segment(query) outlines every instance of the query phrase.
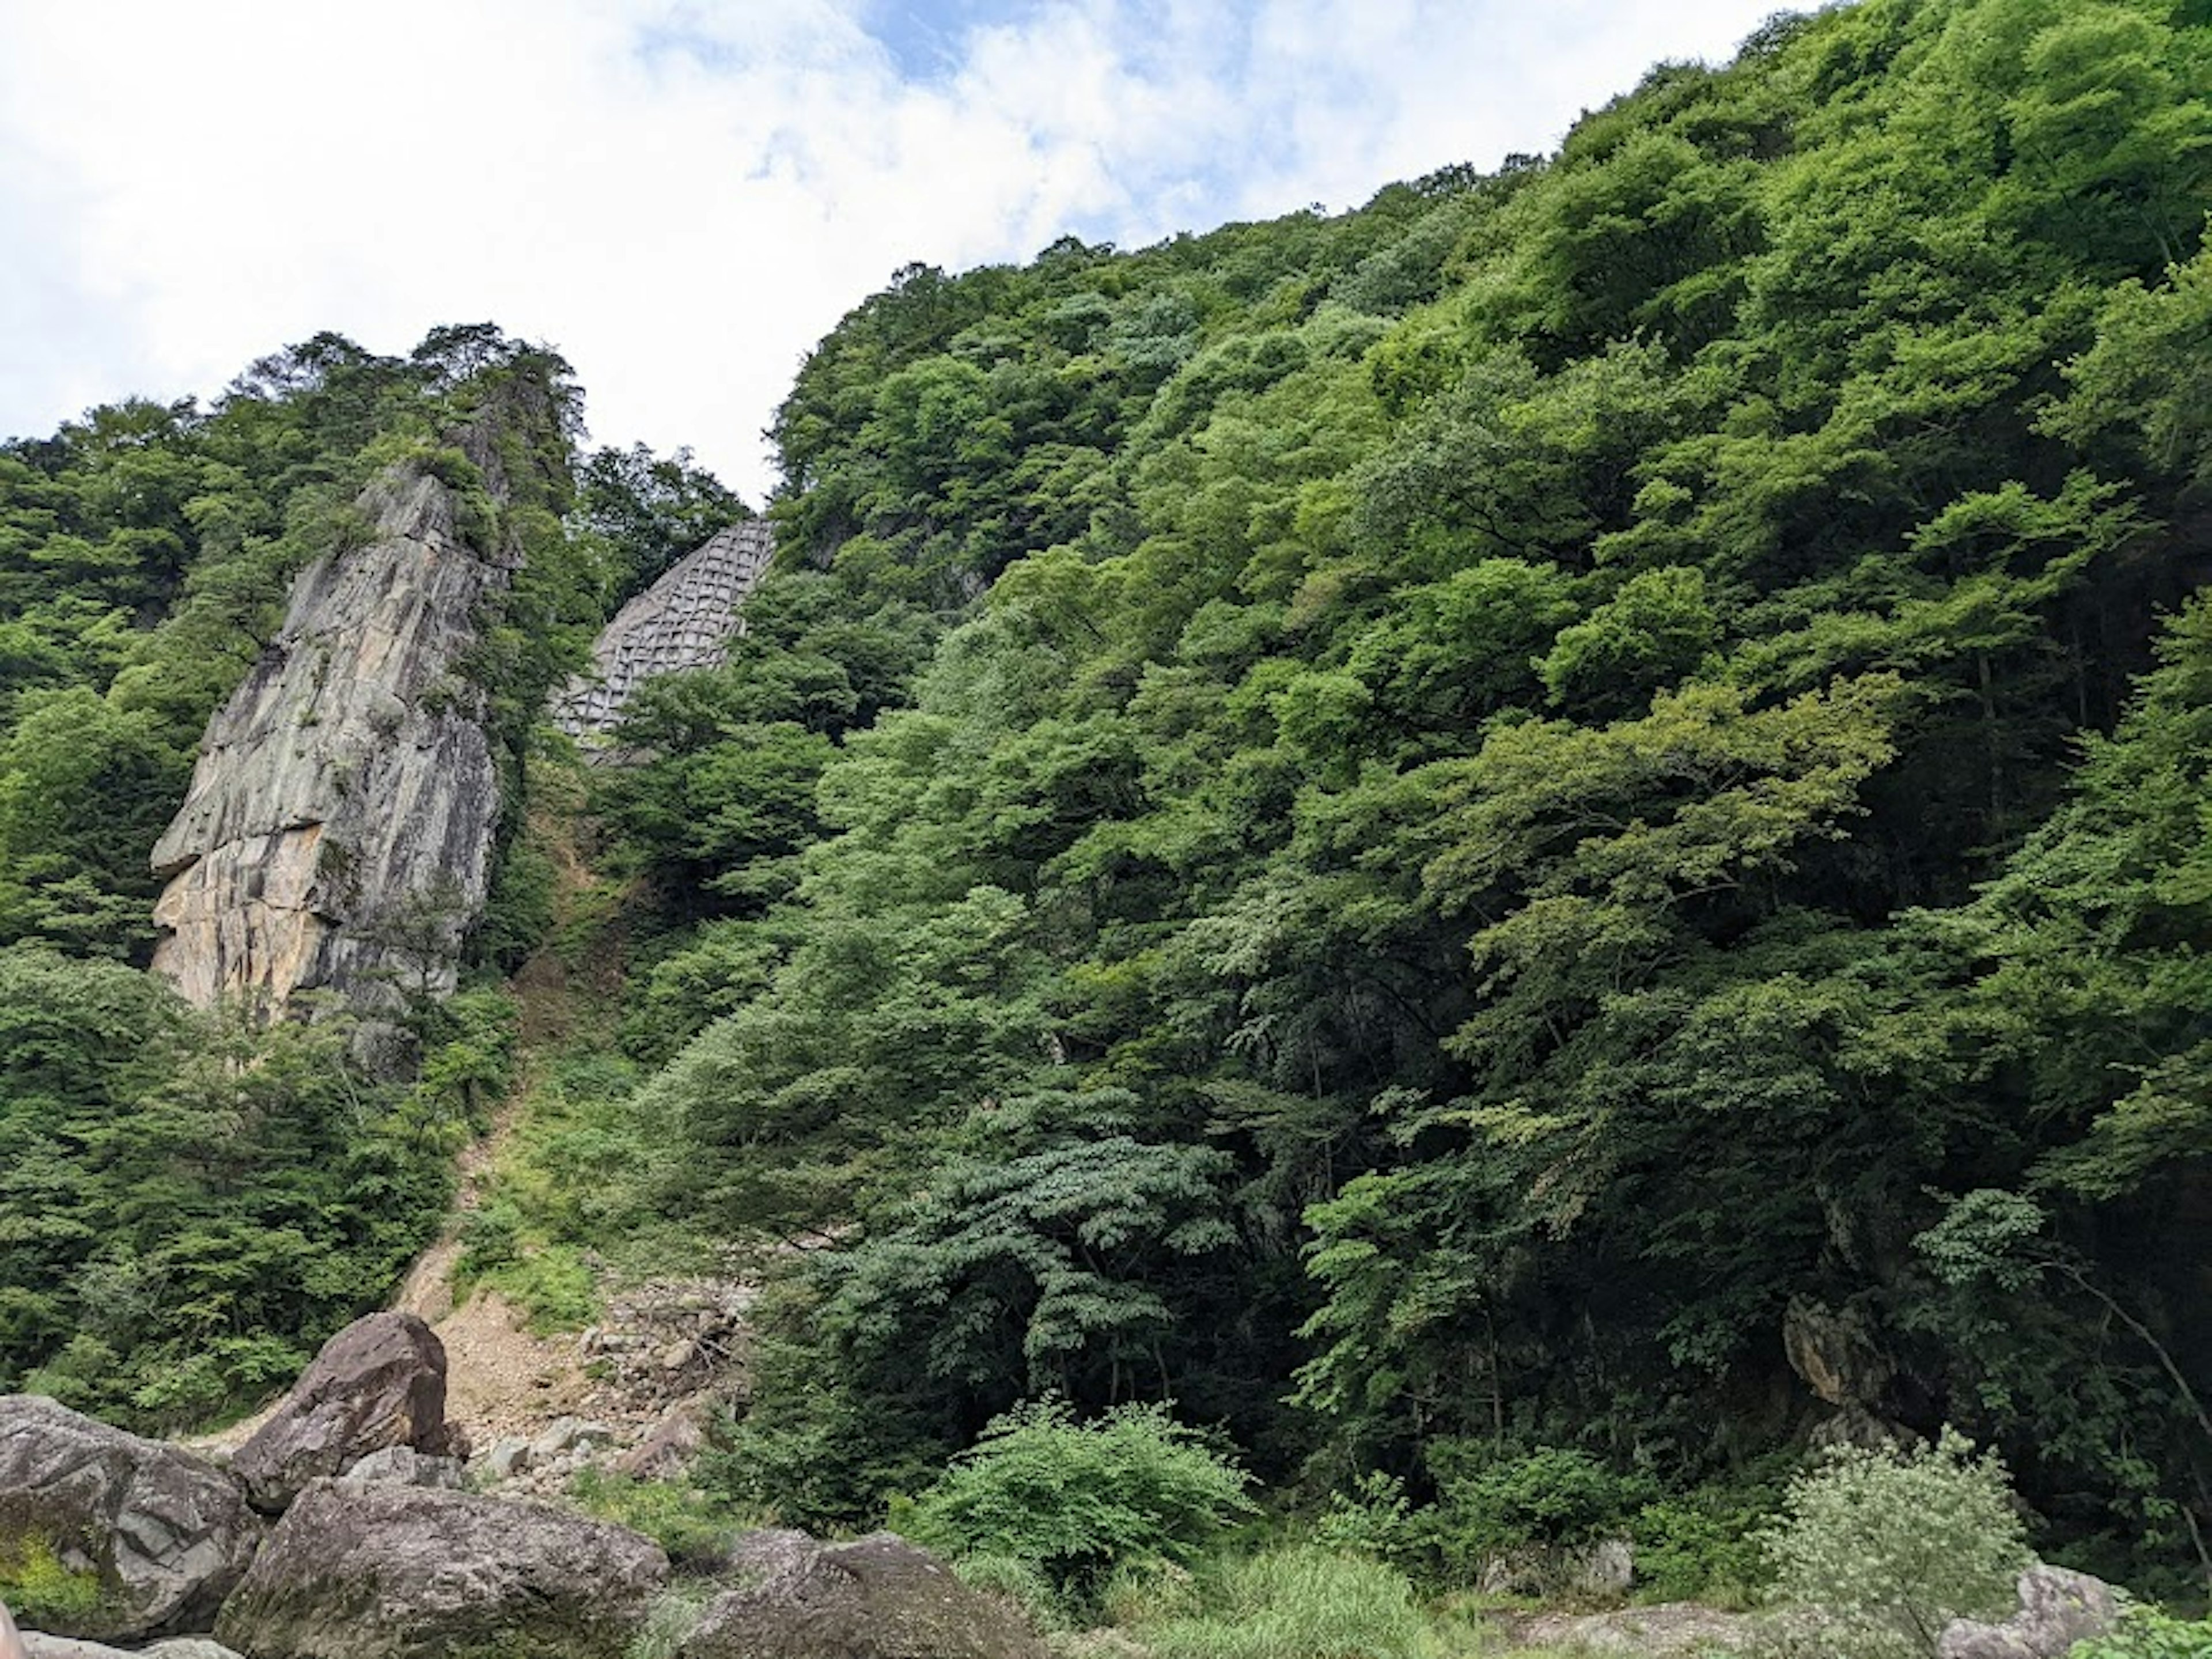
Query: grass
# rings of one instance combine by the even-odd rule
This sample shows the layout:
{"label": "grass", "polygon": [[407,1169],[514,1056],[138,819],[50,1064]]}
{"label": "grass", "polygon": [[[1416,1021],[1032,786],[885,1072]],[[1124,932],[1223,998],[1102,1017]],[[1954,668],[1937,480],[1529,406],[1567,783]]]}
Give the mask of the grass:
{"label": "grass", "polygon": [[1130,1586],[1109,1600],[1131,1618],[1128,1632],[1157,1659],[1442,1659],[1472,1650],[1423,1612],[1405,1576],[1382,1565],[1309,1546],[1295,1546],[1210,1565],[1187,1584],[1163,1581],[1148,1596]]}

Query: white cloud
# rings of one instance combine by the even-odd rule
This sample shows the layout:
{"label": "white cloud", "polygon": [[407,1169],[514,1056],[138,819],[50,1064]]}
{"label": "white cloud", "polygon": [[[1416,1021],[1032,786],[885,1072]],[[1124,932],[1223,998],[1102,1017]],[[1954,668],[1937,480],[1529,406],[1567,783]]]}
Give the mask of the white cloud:
{"label": "white cloud", "polygon": [[379,350],[403,351],[434,323],[488,319],[561,348],[578,368],[600,440],[689,445],[753,496],[769,482],[759,434],[805,351],[900,264],[1022,259],[1067,229],[1133,246],[1222,219],[1358,202],[1389,179],[1553,144],[1577,111],[1625,90],[1656,58],[1720,55],[1771,8],[1770,0],[1555,0],[1542,9],[1492,0],[1050,0],[953,31],[945,72],[904,80],[860,0],[398,0],[365,9],[313,0],[0,0],[0,432],[36,433],[106,397],[207,395],[260,352],[331,327]]}

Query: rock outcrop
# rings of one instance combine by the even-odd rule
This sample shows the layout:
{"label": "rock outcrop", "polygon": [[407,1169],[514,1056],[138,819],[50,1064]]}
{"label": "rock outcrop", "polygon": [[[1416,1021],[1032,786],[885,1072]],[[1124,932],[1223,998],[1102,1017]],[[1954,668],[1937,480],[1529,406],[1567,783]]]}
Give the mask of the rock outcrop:
{"label": "rock outcrop", "polygon": [[0,1397],[0,1561],[20,1565],[33,1553],[46,1555],[63,1571],[97,1582],[87,1608],[57,1623],[56,1634],[115,1642],[207,1629],[224,1598],[245,1575],[264,1529],[237,1484],[220,1469],[179,1449],[126,1433],[36,1396]]}
{"label": "rock outcrop", "polygon": [[456,490],[428,472],[404,465],[380,476],[356,502],[369,527],[365,544],[323,555],[297,578],[281,631],[209,727],[185,804],[151,854],[155,872],[168,880],[154,914],[162,934],[153,965],[197,1005],[240,996],[279,1012],[302,991],[327,990],[371,1013],[394,1006],[404,990],[443,994],[453,988],[462,939],[483,907],[500,798],[477,691],[458,675],[481,600],[509,580],[511,562],[471,544]]}
{"label": "rock outcrop", "polygon": [[445,1411],[447,1364],[443,1346],[424,1322],[410,1313],[383,1312],[367,1316],[331,1337],[300,1377],[284,1402],[236,1452],[231,1468],[259,1509],[279,1511],[313,1479],[343,1474],[372,1455],[396,1447],[434,1458],[447,1451]]}
{"label": "rock outcrop", "polygon": [[242,1659],[240,1656],[213,1641],[199,1638],[182,1638],[160,1642],[146,1647],[124,1650],[101,1644],[30,1631],[22,1633],[26,1659]]}
{"label": "rock outcrop", "polygon": [[2094,1577],[2040,1563],[2022,1572],[2016,1583],[2021,1608],[2010,1618],[1996,1625],[1966,1620],[1953,1620],[1942,1633],[1938,1650],[1941,1659],[2064,1659],[2075,1643],[2102,1636],[2114,1627],[2119,1613],[2112,1588]]}
{"label": "rock outcrop", "polygon": [[767,571],[775,548],[767,522],[755,518],[731,526],[678,562],[647,591],[629,601],[602,632],[594,646],[592,669],[570,684],[555,705],[554,718],[567,733],[587,743],[606,737],[639,685],[659,675],[719,665],[741,626],[741,606]]}
{"label": "rock outcrop", "polygon": [[216,1622],[217,1639],[257,1659],[448,1659],[459,1654],[530,1655],[534,1659],[600,1659],[622,1652],[643,1621],[669,1571],[666,1557],[652,1541],[625,1529],[538,1505],[420,1487],[318,1480],[303,1491],[264,1545]]}
{"label": "rock outcrop", "polygon": [[850,1543],[825,1545],[798,1531],[770,1531],[750,1534],[735,1547],[730,1565],[742,1586],[714,1599],[679,1650],[679,1659],[1043,1659],[1043,1644],[1006,1604],[966,1586],[938,1559],[892,1534],[878,1534]]}

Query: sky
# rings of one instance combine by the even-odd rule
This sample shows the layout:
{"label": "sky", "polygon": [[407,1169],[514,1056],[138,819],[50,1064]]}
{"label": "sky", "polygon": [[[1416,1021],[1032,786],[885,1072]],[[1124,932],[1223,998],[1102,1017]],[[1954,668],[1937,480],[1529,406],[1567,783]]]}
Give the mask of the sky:
{"label": "sky", "polygon": [[91,405],[127,396],[210,398],[255,357],[326,329],[398,355],[438,324],[487,321],[560,350],[579,372],[595,441],[692,450],[756,502],[775,480],[763,431],[806,351],[900,266],[1024,261],[1064,234],[1132,248],[1231,221],[1360,204],[1389,181],[1553,148],[1581,110],[1603,105],[1661,59],[1721,61],[1781,0],[0,0],[0,435],[41,435]]}

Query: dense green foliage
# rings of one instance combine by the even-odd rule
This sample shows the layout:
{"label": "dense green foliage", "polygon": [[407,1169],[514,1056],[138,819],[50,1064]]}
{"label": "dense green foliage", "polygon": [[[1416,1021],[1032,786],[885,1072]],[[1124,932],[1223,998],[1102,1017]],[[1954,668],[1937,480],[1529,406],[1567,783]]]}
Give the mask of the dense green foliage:
{"label": "dense green foliage", "polygon": [[718,691],[744,752],[615,792],[635,854],[735,918],[668,944],[635,1000],[640,1202],[731,1237],[838,1230],[771,1302],[747,1445],[800,1515],[860,1518],[1023,1399],[1163,1400],[1231,1430],[1271,1475],[1397,1475],[1410,1506],[1510,1530],[1512,1470],[1564,1458],[1691,1559],[1741,1561],[1747,1516],[1723,1493],[1826,1411],[1792,1372],[1785,1328],[1865,1332],[1850,1409],[1929,1433],[1948,1419],[2002,1445],[2053,1540],[2181,1557],[2212,1515],[2197,1275],[2205,1231],[2208,613],[2202,603],[2212,179],[2212,32],[2200,9],[2156,0],[1871,0],[1765,27],[1726,68],[1669,65],[1578,125],[1555,157],[1389,187],[1357,212],[1230,228],[1127,254],[1064,240],[1024,268],[902,271],[809,358],[776,425],[788,482],[770,513],[830,616],[928,606],[955,623],[899,699],[810,746]]}
{"label": "dense green foliage", "polygon": [[[617,556],[645,483],[673,489],[643,454],[593,462],[591,500],[577,509],[569,482],[579,398],[559,358],[482,325],[437,329],[408,358],[381,358],[328,334],[257,362],[211,409],[124,403],[0,453],[0,1388],[33,1388],[125,1421],[167,1425],[221,1415],[290,1378],[323,1335],[381,1299],[434,1227],[451,1186],[451,1154],[507,1085],[514,1037],[512,1006],[487,988],[408,1012],[422,1073],[411,1087],[370,1077],[354,1060],[343,1021],[257,1030],[227,1014],[201,1017],[132,968],[152,942],[149,852],[179,802],[207,718],[276,633],[293,575],[318,556],[343,556],[365,530],[351,503],[369,477],[394,465],[433,471],[459,493],[464,531],[484,553],[520,564],[511,586],[478,618],[479,646],[464,666],[501,752],[510,829],[520,821],[522,759],[550,688],[573,669],[629,570]],[[483,945],[511,951],[532,927],[510,859]]]}
{"label": "dense green foliage", "polygon": [[372,1084],[349,1059],[346,1030],[336,1023],[259,1032],[189,1010],[159,982],[116,963],[70,960],[39,947],[0,950],[0,1388],[41,1392],[123,1421],[187,1424],[289,1381],[321,1338],[380,1299],[430,1232],[448,1187],[454,1103],[430,1089],[401,1091]]}
{"label": "dense green foliage", "polygon": [[[2212,1330],[2191,1316],[2212,1253],[2212,605],[2201,596],[2212,506],[2212,17],[2197,0],[1865,0],[1765,26],[1727,66],[1662,65],[1542,158],[1389,186],[1357,211],[1231,227],[1128,253],[1063,240],[1021,268],[905,269],[821,343],[778,415],[780,560],[726,667],[654,687],[591,788],[597,910],[564,936],[547,847],[514,839],[484,947],[507,967],[537,945],[624,969],[617,1052],[568,1057],[469,1245],[481,1271],[536,1276],[547,1305],[587,1306],[585,1254],[617,1239],[787,1244],[760,1313],[754,1395],[724,1466],[743,1497],[811,1523],[872,1520],[1024,1402],[1060,1397],[1076,1422],[1140,1403],[1224,1430],[1268,1480],[1345,1492],[1337,1534],[1448,1581],[1486,1550],[1630,1532],[1683,1589],[1743,1582],[1760,1497],[1813,1431],[1963,1430],[2003,1450],[2048,1550],[2167,1572],[2212,1532]],[[210,414],[126,404],[0,457],[0,935],[125,957],[143,943],[143,854],[206,712],[264,636],[287,571],[339,536],[357,468],[442,435],[427,409],[517,384],[528,358],[465,329],[396,364],[325,338],[271,362]],[[566,435],[503,469],[544,483],[498,526],[530,559],[476,671],[511,759],[592,621],[738,506],[681,458],[602,454],[569,495]],[[80,1085],[33,1121],[173,1087],[161,1068]],[[38,1364],[79,1316],[76,1289],[34,1311]],[[81,1284],[93,1250],[14,1224],[52,1257]],[[51,1153],[76,1182],[104,1166],[74,1130]]]}

